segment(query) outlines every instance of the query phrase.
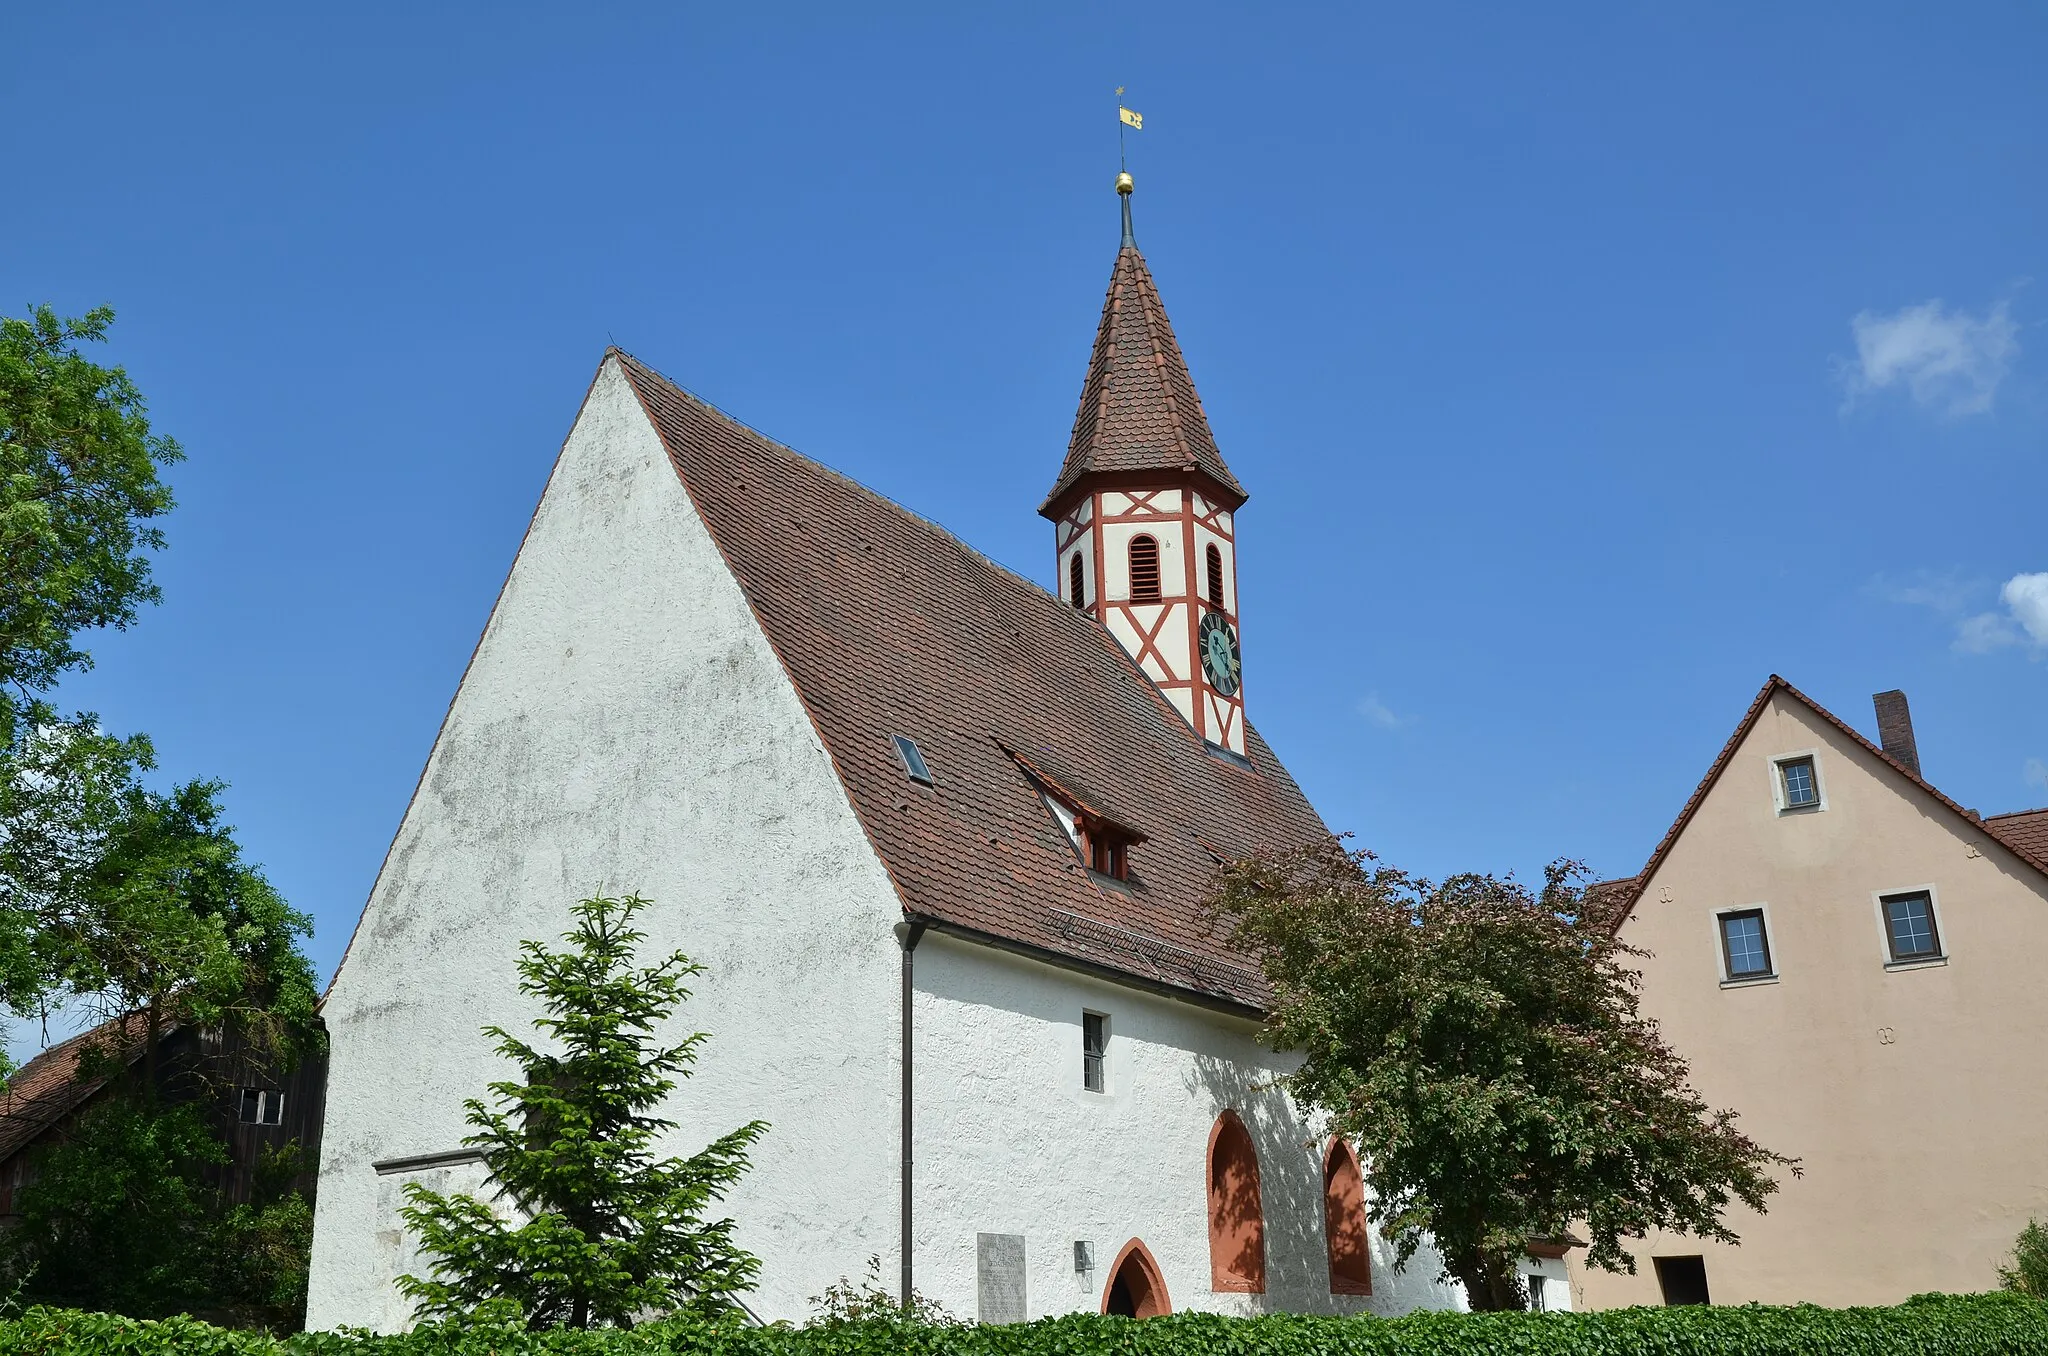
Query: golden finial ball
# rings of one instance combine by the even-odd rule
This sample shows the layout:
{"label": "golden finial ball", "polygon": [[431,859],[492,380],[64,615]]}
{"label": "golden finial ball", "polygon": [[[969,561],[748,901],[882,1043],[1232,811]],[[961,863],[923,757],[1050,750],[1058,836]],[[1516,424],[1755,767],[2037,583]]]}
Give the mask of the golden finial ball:
{"label": "golden finial ball", "polygon": [[1118,194],[1128,196],[1133,192],[1133,178],[1128,172],[1120,172],[1115,181],[1115,189]]}

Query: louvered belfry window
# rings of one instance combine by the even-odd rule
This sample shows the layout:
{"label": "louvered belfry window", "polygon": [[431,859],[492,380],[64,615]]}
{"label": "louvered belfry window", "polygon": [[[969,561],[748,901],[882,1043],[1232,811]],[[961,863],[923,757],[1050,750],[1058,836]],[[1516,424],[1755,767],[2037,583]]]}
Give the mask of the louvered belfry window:
{"label": "louvered belfry window", "polygon": [[1069,572],[1070,596],[1072,605],[1077,608],[1085,607],[1085,579],[1083,559],[1081,553],[1077,552],[1071,558]]}
{"label": "louvered belfry window", "polygon": [[1131,596],[1134,601],[1157,601],[1160,597],[1160,564],[1158,543],[1152,536],[1142,534],[1132,538],[1129,547],[1129,564]]}
{"label": "louvered belfry window", "polygon": [[1224,584],[1222,555],[1217,545],[1209,544],[1206,550],[1206,557],[1208,600],[1212,608],[1219,612],[1225,611],[1224,600]]}

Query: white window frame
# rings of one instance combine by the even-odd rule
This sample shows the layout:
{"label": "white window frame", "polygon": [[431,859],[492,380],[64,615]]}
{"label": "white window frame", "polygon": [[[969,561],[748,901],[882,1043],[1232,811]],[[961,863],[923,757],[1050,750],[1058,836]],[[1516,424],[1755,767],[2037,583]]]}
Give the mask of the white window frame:
{"label": "white window frame", "polygon": [[[1816,748],[1790,751],[1772,756],[1768,763],[1773,803],[1777,816],[1800,815],[1823,812],[1828,808],[1827,784],[1822,771],[1822,750]],[[1804,759],[1811,761],[1817,799],[1809,805],[1792,806],[1786,802],[1783,765]]]}
{"label": "white window frame", "polygon": [[[1878,950],[1881,963],[1886,972],[1946,966],[1949,960],[1949,942],[1938,891],[1933,882],[1882,888],[1871,892],[1873,916],[1876,925]],[[1924,893],[1928,899],[1939,951],[1934,955],[1901,960],[1893,959],[1885,907],[1885,899]]]}
{"label": "white window frame", "polygon": [[[1769,903],[1760,901],[1718,908],[1711,913],[1713,951],[1721,989],[1741,988],[1778,983],[1783,966]],[[1722,920],[1729,915],[1759,911],[1763,920],[1765,941],[1772,967],[1769,973],[1735,978],[1729,972]]]}

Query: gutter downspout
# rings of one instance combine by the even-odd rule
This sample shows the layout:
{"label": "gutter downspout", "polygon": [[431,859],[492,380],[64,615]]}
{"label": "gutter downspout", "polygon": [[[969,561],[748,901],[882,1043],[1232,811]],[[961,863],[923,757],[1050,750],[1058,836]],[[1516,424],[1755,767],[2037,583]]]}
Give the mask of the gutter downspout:
{"label": "gutter downspout", "polygon": [[900,1196],[900,1304],[907,1311],[913,1296],[913,1223],[912,1200],[913,1170],[913,997],[914,951],[928,927],[924,921],[913,919],[897,924],[894,930],[901,947],[901,1091]]}

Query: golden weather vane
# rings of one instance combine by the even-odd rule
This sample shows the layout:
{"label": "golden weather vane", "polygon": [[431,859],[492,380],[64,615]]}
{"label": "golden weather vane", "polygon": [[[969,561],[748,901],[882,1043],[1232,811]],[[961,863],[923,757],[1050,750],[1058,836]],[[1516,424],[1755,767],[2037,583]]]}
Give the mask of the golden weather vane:
{"label": "golden weather vane", "polygon": [[1121,101],[1126,87],[1118,86],[1115,92],[1118,101],[1117,108],[1119,123],[1119,153],[1120,173],[1127,170],[1125,155],[1125,126],[1135,130],[1142,130],[1143,124],[1142,115],[1123,106]]}

